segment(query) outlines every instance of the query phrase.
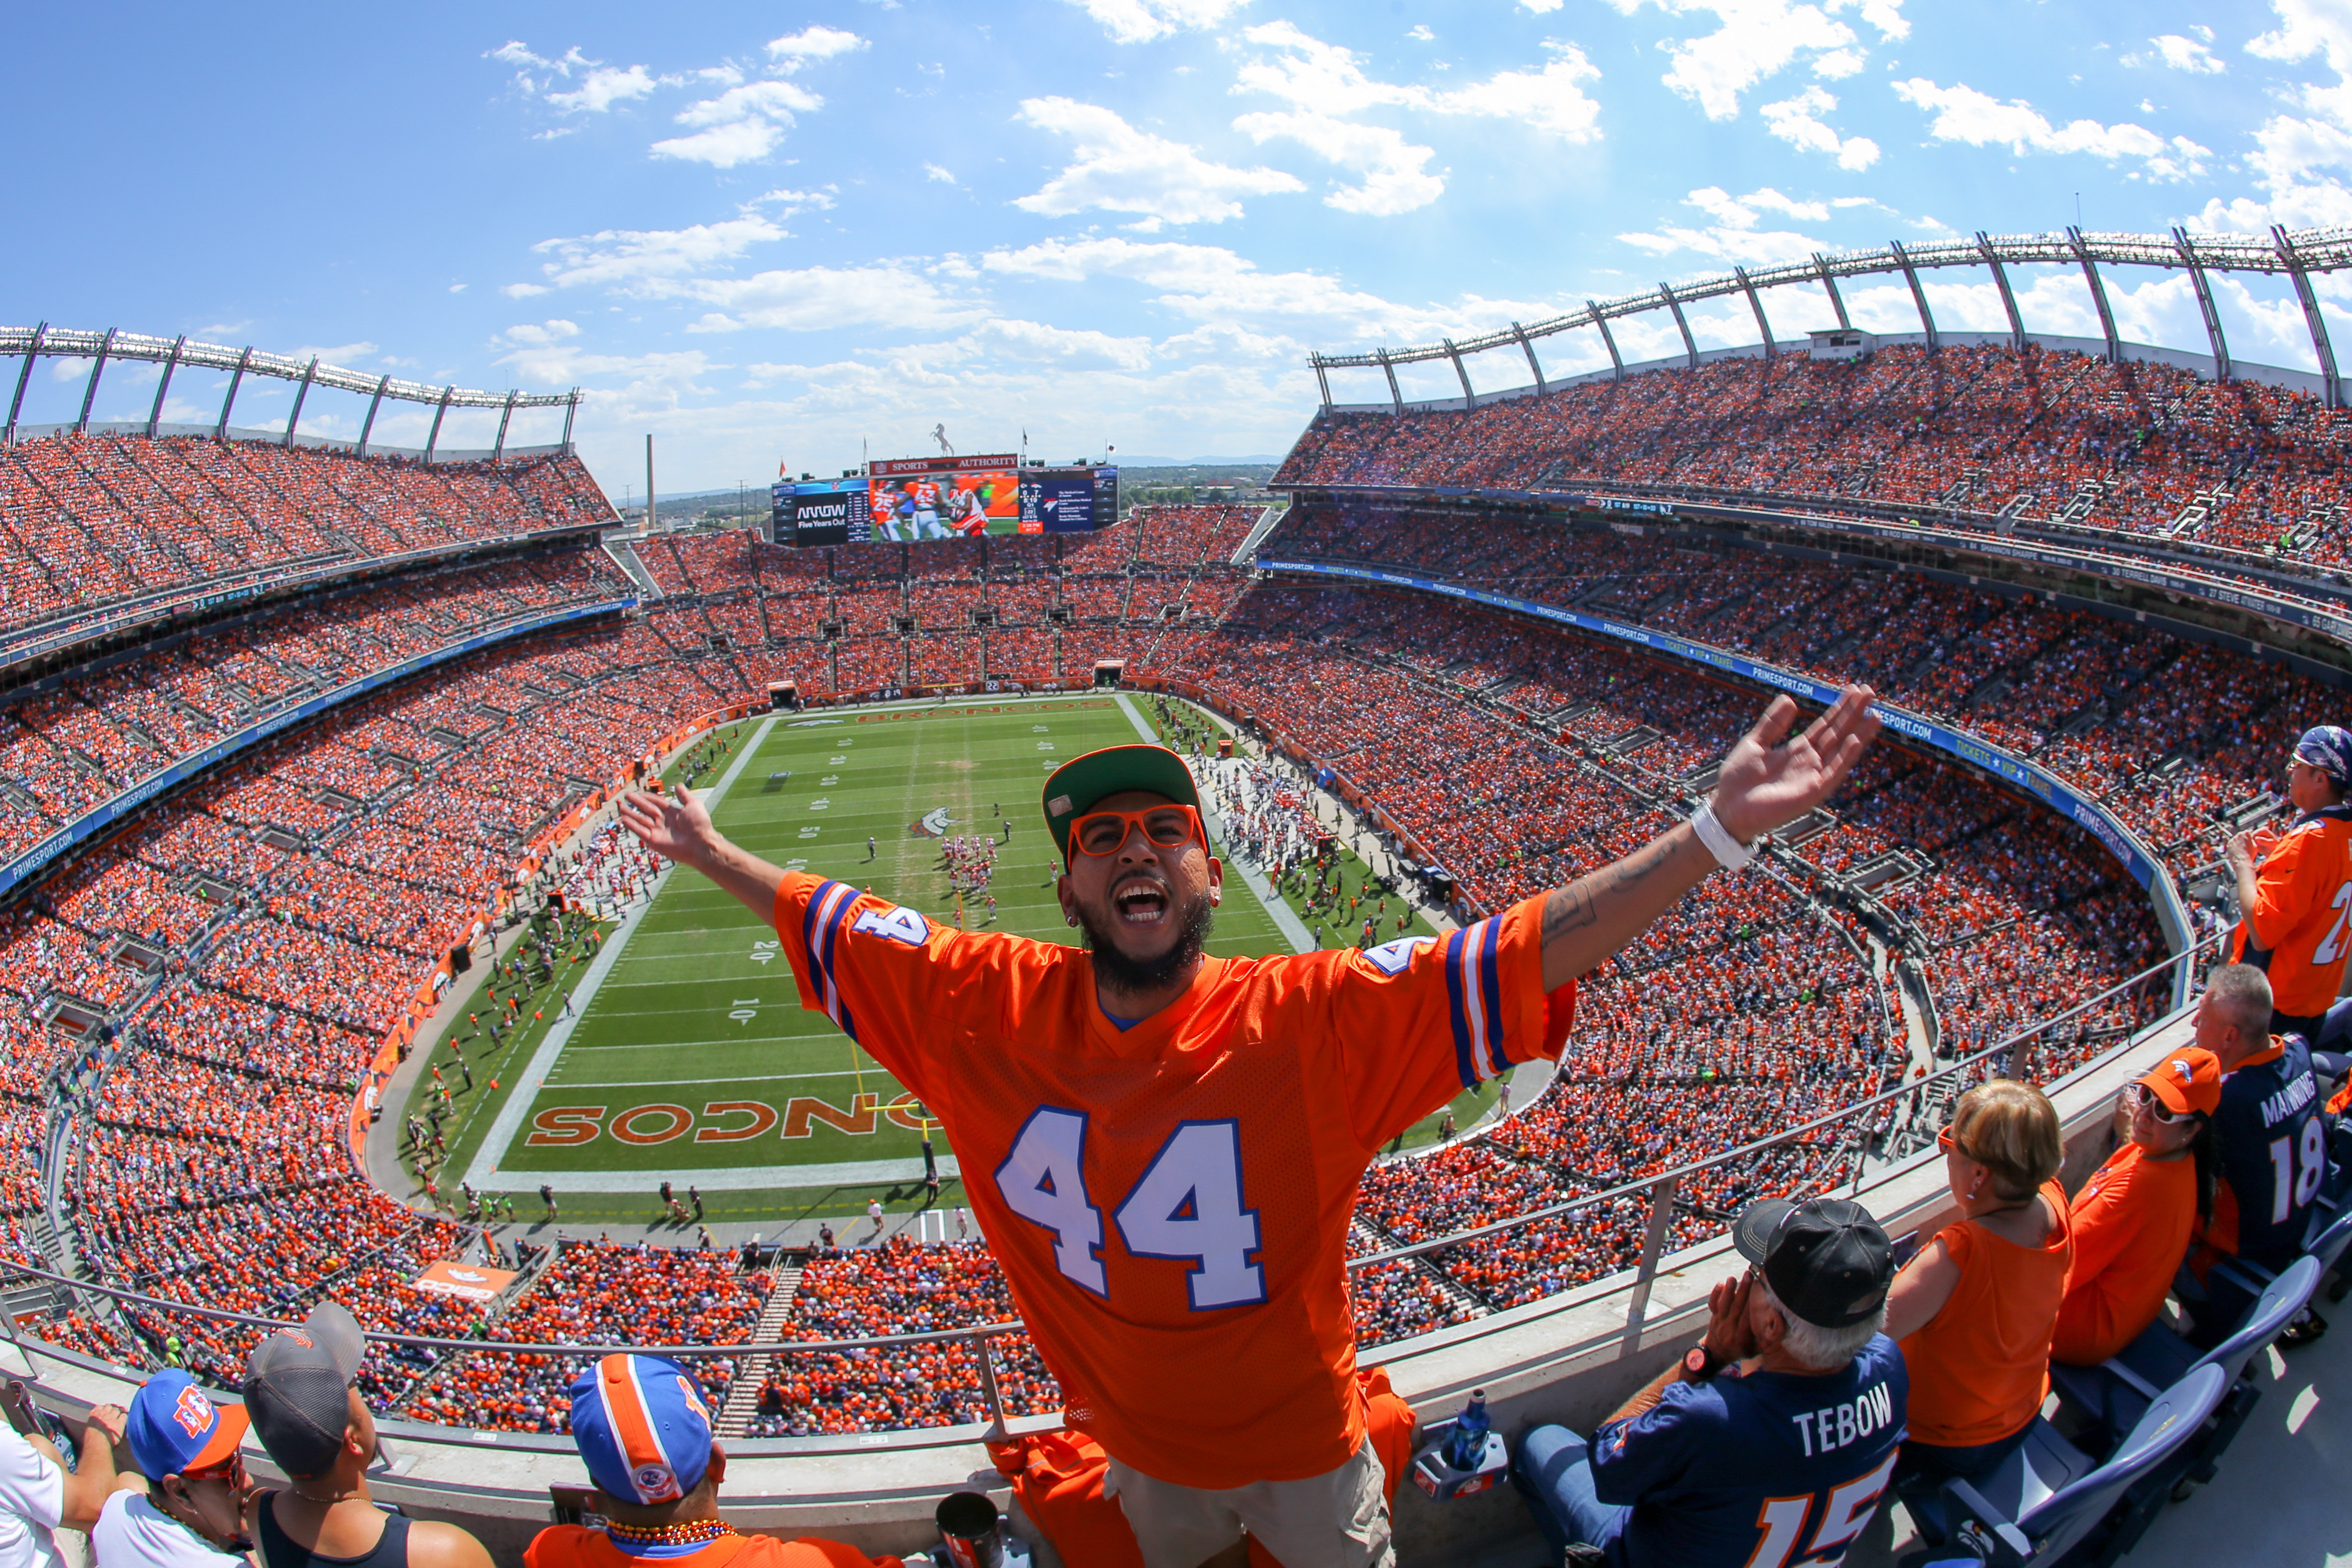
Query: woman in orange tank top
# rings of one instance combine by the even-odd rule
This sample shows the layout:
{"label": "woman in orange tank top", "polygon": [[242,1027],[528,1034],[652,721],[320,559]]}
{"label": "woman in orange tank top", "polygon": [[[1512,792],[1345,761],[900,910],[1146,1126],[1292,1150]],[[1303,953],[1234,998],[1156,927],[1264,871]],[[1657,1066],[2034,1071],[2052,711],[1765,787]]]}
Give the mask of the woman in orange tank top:
{"label": "woman in orange tank top", "polygon": [[2073,1249],[2067,1202],[2054,1179],[2063,1160],[2063,1136],[2054,1106],[2032,1086],[1998,1079],[1972,1089],[1958,1100],[1949,1127],[1939,1135],[1952,1195],[1963,1211],[1898,1276],[1890,1293],[1886,1332],[1900,1342],[1911,1384],[1908,1428],[1895,1479],[1927,1489],[1949,1477],[1975,1477],[1993,1469],[2021,1441],[2048,1391],[2049,1353]]}

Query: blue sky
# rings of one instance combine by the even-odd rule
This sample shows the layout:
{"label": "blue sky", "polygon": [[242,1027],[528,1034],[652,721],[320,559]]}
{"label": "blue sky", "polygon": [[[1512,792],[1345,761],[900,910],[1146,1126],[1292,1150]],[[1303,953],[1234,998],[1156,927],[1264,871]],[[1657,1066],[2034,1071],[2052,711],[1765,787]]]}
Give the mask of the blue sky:
{"label": "blue sky", "polygon": [[[2099,230],[2352,224],[2352,0],[2143,6],[1905,0],[826,0],[793,5],[420,5],[382,10],[34,7],[13,20],[19,71],[0,110],[39,219],[19,216],[0,268],[0,320],[198,335],[440,383],[587,391],[577,436],[607,487],[640,486],[643,436],[656,435],[665,492],[929,451],[936,425],[963,451],[1028,447],[1047,458],[1281,452],[1315,405],[1306,352],[1432,342],[1745,263],[1976,231]],[[2240,359],[2309,367],[2301,319],[2281,289],[2223,283],[2221,310]],[[2110,281],[2126,337],[2202,348],[2185,279],[2155,274]],[[2095,331],[2080,276],[2048,268],[2016,276],[2030,328]],[[1990,280],[1954,271],[1928,286],[1942,325],[2000,325]],[[71,418],[87,367],[67,362],[37,374],[26,419]],[[1859,320],[1906,331],[1916,320],[1900,285],[1848,290]],[[144,416],[153,373],[110,370],[98,414]],[[1766,296],[1781,336],[1829,321],[1817,290]],[[1753,341],[1745,304],[1696,312],[1702,345]],[[237,424],[283,424],[289,390],[267,384],[239,394]],[[1545,343],[1548,371],[1605,363],[1597,337],[1578,332]],[[304,430],[355,433],[357,400],[314,395]],[[210,419],[226,378],[175,380],[173,411]],[[1620,330],[1629,358],[1667,352],[1664,320]],[[1471,374],[1495,387],[1526,382],[1525,365],[1489,355]],[[425,413],[402,411],[379,437],[421,444]],[[488,445],[486,416],[453,419],[445,444]],[[1444,367],[1406,377],[1408,396],[1455,391]],[[1377,375],[1334,385],[1342,399],[1374,396]]]}

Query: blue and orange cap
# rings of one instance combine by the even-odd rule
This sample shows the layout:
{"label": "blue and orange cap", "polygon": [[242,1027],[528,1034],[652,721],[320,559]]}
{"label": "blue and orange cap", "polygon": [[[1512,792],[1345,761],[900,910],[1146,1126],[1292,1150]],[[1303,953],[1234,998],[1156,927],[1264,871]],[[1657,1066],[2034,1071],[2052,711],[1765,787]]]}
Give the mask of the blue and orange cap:
{"label": "blue and orange cap", "polygon": [[646,1355],[617,1353],[606,1356],[575,1380],[571,1388],[571,1426],[575,1443],[598,1489],[617,1501],[652,1507],[682,1500],[700,1484],[710,1459],[713,1416],[698,1382],[677,1362]]}
{"label": "blue and orange cap", "polygon": [[209,1469],[225,1463],[236,1452],[250,1424],[243,1405],[216,1404],[184,1371],[174,1369],[159,1372],[138,1390],[130,1403],[125,1435],[141,1474],[152,1479]]}

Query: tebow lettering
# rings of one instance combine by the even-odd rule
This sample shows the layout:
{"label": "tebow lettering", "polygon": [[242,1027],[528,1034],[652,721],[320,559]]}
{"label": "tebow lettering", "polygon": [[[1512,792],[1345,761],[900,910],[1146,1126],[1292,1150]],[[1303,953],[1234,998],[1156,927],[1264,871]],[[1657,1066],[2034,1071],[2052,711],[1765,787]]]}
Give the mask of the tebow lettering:
{"label": "tebow lettering", "polygon": [[1804,1455],[1809,1458],[1843,1448],[1889,1426],[1893,1422],[1892,1396],[1883,1382],[1861,1391],[1856,1399],[1811,1412],[1800,1411],[1790,1415],[1802,1437]]}

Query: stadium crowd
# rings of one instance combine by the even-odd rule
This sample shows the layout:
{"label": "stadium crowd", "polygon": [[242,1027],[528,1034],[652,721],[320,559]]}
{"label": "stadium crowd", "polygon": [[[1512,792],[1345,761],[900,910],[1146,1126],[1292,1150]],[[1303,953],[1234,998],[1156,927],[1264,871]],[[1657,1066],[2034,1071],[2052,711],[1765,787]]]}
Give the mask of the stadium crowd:
{"label": "stadium crowd", "polygon": [[[719,1346],[750,1339],[767,1286],[721,1256],[572,1243],[487,1310],[414,1289],[422,1264],[479,1246],[471,1231],[392,1205],[352,1171],[343,1128],[361,1072],[436,959],[507,887],[531,837],[683,721],[792,678],[817,700],[914,681],[1086,679],[1098,658],[1187,682],[1327,764],[1450,869],[1465,904],[1493,909],[1622,854],[1666,821],[1670,786],[1716,758],[1752,715],[1752,694],[1475,607],[1394,594],[1251,584],[1228,560],[1255,508],[1151,509],[1092,536],[793,552],[738,533],[638,540],[635,554],[667,596],[642,621],[498,647],[357,701],[209,776],[0,914],[0,1202],[27,1258],[50,1107],[72,1111],[72,1239],[105,1279],[173,1300],[286,1315],[334,1298],[373,1326],[525,1343],[680,1337]],[[1711,884],[1585,988],[1579,1050],[1556,1079],[1472,1141],[1377,1166],[1361,1193],[1357,1248],[1371,1252],[1509,1217],[1715,1153],[1900,1079],[1927,1059],[1892,978],[1898,951],[1923,966],[1942,1044],[1969,1050],[2137,969],[2161,951],[2145,900],[2081,831],[1932,760],[1886,747],[1769,875]],[[1266,548],[1420,564],[1558,602],[1570,595],[1841,678],[1859,674],[2070,772],[2186,752],[2187,763],[2110,779],[2106,797],[2181,861],[2315,703],[2294,679],[2215,650],[2125,638],[2083,618],[1921,584],[1858,627],[1820,569],[1766,560],[1735,597],[1710,555],[1591,532],[1470,535],[1384,513],[1298,510]],[[31,819],[11,845],[242,721],[510,616],[612,595],[621,578],[587,552],[393,581],[231,626],[14,710],[0,805]],[[1638,1252],[1647,1210],[1624,1203],[1360,1269],[1351,1282],[1360,1342],[1372,1346],[1599,1278]],[[891,1244],[810,1260],[787,1310],[785,1339],[920,1332],[1013,1315],[984,1243]],[[971,1351],[899,1356],[786,1355],[762,1372],[755,1432],[838,1431],[971,1419],[980,1391]],[[427,1420],[555,1431],[575,1358],[489,1352],[395,1357],[375,1351],[370,1395]],[[1880,1124],[1856,1124],[1706,1175],[1675,1221],[1677,1239],[1697,1240],[1748,1198],[1833,1184]],[[247,1338],[194,1316],[146,1310],[58,1324],[70,1343],[236,1375]],[[1304,830],[1271,777],[1234,778],[1227,796],[1258,858],[1286,865]],[[1832,878],[1915,850],[1913,869],[1876,895],[1901,936],[1884,954],[1826,896]],[[645,868],[610,841],[557,867],[558,884],[599,902],[638,895]],[[999,1342],[996,1370],[1010,1406],[1045,1411],[1059,1398],[1025,1342]],[[121,1043],[100,1052],[42,1024],[37,1009],[64,996],[123,1021]],[[2131,994],[2035,1060],[2053,1072],[2154,1005]],[[2064,721],[2095,700],[2116,740]],[[1511,710],[1563,716],[1557,744]],[[720,1396],[738,1371],[720,1357],[704,1374]],[[421,530],[373,489],[364,509]]]}
{"label": "stadium crowd", "polygon": [[2352,525],[2337,500],[2346,469],[2347,435],[2320,397],[2244,379],[2218,384],[2185,367],[2029,346],[1947,344],[1937,350],[1892,345],[1857,361],[1817,361],[1801,354],[1730,358],[1558,387],[1546,395],[1490,400],[1475,409],[1320,413],[1270,482],[1537,489],[1628,482],[1793,498],[1828,504],[1856,500],[1962,508],[1978,514],[2181,538],[2337,567],[2352,562]]}
{"label": "stadium crowd", "polygon": [[184,599],[226,581],[256,582],[339,561],[352,563],[617,521],[581,461],[570,454],[537,455],[498,462],[419,463],[395,457],[361,457],[277,444],[92,431],[13,444],[0,453],[0,650],[36,628],[46,635],[126,603]]}

